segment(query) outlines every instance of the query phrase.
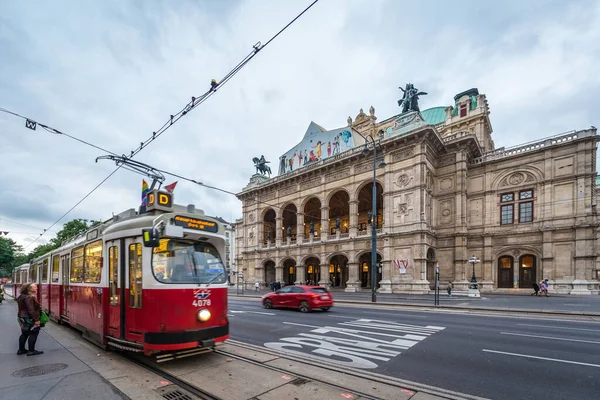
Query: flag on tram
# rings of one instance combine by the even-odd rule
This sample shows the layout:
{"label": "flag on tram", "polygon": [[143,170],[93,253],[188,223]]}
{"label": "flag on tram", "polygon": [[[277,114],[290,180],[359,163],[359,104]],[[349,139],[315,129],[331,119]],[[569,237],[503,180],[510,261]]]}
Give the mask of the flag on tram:
{"label": "flag on tram", "polygon": [[175,181],[175,182],[171,184],[164,187],[168,192],[172,194],[178,181]]}
{"label": "flag on tram", "polygon": [[143,179],[142,186],[142,204],[145,205],[147,204],[147,196],[149,192],[149,188],[148,183],[144,180]]}

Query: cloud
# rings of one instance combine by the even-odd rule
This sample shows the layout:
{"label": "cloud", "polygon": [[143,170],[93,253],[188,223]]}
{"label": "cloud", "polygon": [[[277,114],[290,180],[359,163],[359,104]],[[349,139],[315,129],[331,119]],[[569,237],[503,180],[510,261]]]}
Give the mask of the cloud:
{"label": "cloud", "polygon": [[[475,86],[488,97],[496,147],[507,146],[597,124],[600,78],[594,72],[600,57],[600,5],[596,2],[528,1],[484,2],[471,0],[442,3],[437,1],[401,2],[393,0],[327,0],[316,5],[261,52],[215,95],[163,134],[135,158],[142,162],[238,193],[254,172],[251,158],[263,154],[272,162],[299,142],[311,120],[331,130],[346,125],[346,119],[373,105],[380,121],[398,113],[399,87],[409,81],[430,94],[422,97],[421,108],[452,104],[454,94]],[[263,0],[219,2],[109,2],[12,2],[4,6],[0,21],[0,106],[16,111],[119,154],[128,154],[191,98],[205,92],[212,78],[219,79],[249,53],[257,41],[264,43],[311,1],[277,2]],[[3,189],[0,216],[47,228],[116,168],[108,161],[94,161],[102,152],[59,135],[25,129],[23,120],[0,113],[0,184]],[[107,219],[114,213],[139,206],[142,177],[121,169],[65,218]],[[177,203],[193,203],[207,213],[231,219],[241,216],[241,205],[235,197],[179,180],[175,195]],[[13,237],[25,246],[32,235],[17,235]],[[167,184],[179,178],[167,177]]]}

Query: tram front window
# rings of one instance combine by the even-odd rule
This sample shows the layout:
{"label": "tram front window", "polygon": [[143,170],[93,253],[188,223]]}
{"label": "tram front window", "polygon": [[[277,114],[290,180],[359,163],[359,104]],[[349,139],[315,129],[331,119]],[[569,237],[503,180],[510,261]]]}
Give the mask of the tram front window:
{"label": "tram front window", "polygon": [[169,239],[161,239],[158,247],[154,248],[152,262],[154,276],[160,283],[222,283],[226,282],[227,278],[223,264],[218,252],[212,244],[204,242],[191,242]]}

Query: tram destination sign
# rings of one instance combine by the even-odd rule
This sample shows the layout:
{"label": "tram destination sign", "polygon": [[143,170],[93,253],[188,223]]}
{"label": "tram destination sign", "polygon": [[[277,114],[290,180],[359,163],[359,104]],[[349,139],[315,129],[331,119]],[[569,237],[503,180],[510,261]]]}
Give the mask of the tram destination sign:
{"label": "tram destination sign", "polygon": [[179,226],[186,228],[199,230],[216,233],[218,232],[218,226],[216,222],[201,219],[182,216],[176,215],[174,218],[174,225]]}

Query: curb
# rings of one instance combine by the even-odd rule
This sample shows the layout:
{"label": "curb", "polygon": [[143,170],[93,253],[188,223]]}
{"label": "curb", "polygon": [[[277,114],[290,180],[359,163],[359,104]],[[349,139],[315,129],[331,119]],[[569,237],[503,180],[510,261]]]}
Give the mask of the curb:
{"label": "curb", "polygon": [[[409,307],[420,308],[430,310],[436,310],[440,309],[451,310],[462,310],[475,311],[506,312],[528,314],[541,314],[552,315],[575,316],[579,316],[600,317],[600,313],[590,312],[586,312],[551,310],[533,310],[505,308],[479,307],[451,306],[444,305],[434,306],[421,304],[381,302],[373,303],[363,301],[347,300],[335,300],[335,303],[340,304],[363,305],[394,307]],[[253,299],[260,300],[261,297],[244,295],[229,294],[229,297]]]}

